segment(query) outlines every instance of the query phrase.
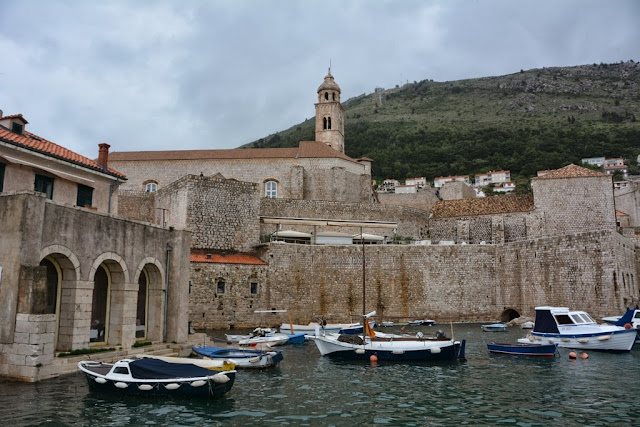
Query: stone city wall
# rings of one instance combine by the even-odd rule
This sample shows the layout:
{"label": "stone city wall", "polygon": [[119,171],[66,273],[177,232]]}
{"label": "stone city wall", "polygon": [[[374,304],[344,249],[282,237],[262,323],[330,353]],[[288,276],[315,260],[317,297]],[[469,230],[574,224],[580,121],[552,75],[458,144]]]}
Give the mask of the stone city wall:
{"label": "stone city wall", "polygon": [[438,198],[434,193],[435,189],[427,188],[413,194],[377,193],[377,197],[381,205],[396,207],[399,206],[416,209],[428,212],[430,211],[434,204],[438,202]]}
{"label": "stone city wall", "polygon": [[[596,318],[622,313],[627,305],[638,301],[637,258],[633,242],[614,232],[600,231],[591,233],[493,245],[453,245],[447,246],[365,245],[367,303],[363,311],[377,310],[379,319],[404,319],[433,318],[439,321],[482,321],[500,318],[506,309],[512,309],[524,316],[533,316],[535,305],[557,305],[586,310]],[[204,311],[210,325],[245,327],[255,326],[254,309],[272,308],[289,310],[295,323],[307,323],[321,316],[332,322],[347,322],[362,312],[362,247],[357,245],[331,246],[286,244],[278,242],[263,246],[260,257],[269,261],[268,267],[260,266],[231,267],[227,273],[219,267],[215,272],[200,271],[193,279],[191,300],[201,301],[202,307],[192,314],[193,323]],[[210,286],[218,275],[236,284],[238,291],[233,297],[215,298],[202,290],[202,286]],[[260,282],[260,294],[256,297],[248,295],[247,283],[253,276]],[[206,301],[216,301],[214,305],[206,310]],[[231,308],[235,317],[229,317]]]}
{"label": "stone city wall", "polygon": [[155,193],[141,191],[125,190],[120,190],[119,193],[118,215],[122,216],[129,219],[153,223],[157,223],[157,216],[155,202]]}

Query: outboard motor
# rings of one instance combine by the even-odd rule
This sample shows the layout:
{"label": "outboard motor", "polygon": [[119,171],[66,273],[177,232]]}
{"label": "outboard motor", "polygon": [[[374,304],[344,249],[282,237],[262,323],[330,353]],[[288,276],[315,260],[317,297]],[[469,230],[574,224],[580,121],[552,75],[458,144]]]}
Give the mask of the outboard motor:
{"label": "outboard motor", "polygon": [[445,334],[442,330],[438,330],[436,333],[436,338],[439,339],[445,338]]}

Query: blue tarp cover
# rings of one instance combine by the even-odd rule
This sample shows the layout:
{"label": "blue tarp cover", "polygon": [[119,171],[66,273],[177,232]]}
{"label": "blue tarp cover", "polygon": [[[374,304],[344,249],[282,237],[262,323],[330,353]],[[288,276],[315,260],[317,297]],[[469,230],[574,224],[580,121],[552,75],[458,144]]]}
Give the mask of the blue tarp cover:
{"label": "blue tarp cover", "polygon": [[536,315],[533,332],[548,333],[559,333],[556,322],[553,316],[549,310],[536,310]]}
{"label": "blue tarp cover", "polygon": [[217,372],[194,365],[189,364],[173,363],[166,362],[158,359],[140,359],[129,363],[130,372],[133,378],[140,379],[163,379],[182,378],[201,377],[215,375]]}

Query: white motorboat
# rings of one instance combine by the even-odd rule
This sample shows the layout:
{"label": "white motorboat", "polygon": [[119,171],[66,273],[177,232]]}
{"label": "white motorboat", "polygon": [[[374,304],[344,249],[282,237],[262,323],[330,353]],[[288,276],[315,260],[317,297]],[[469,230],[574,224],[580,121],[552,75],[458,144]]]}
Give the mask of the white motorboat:
{"label": "white motorboat", "polygon": [[524,338],[517,340],[522,343],[557,343],[559,347],[569,348],[579,350],[592,350],[614,352],[629,352],[634,344],[636,334],[635,330],[613,325],[597,324],[585,311],[571,311],[565,307],[554,307],[544,306],[535,308],[536,316],[533,330]]}
{"label": "white motorboat", "polygon": [[341,329],[345,329],[356,328],[362,325],[358,323],[324,323],[324,326],[317,322],[312,322],[306,325],[285,323],[281,324],[279,328],[281,332],[287,332],[293,330],[292,334],[299,333],[304,333],[310,335],[314,333],[316,327],[321,327],[327,332],[337,332]]}

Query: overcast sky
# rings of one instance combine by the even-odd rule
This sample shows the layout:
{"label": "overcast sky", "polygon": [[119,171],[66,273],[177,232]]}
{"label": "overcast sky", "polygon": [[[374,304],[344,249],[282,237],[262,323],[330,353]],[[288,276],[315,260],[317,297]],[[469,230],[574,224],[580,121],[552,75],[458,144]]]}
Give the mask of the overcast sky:
{"label": "overcast sky", "polygon": [[316,88],[321,84],[329,66],[342,91],[342,100],[383,87],[427,79],[446,81],[507,74],[533,68],[640,60],[640,0],[442,0],[359,1],[355,0],[168,1],[0,0],[0,107],[5,115],[22,113],[29,122],[28,130],[91,158],[97,157],[97,143],[108,142],[112,151],[233,148],[290,127],[315,115]]}

